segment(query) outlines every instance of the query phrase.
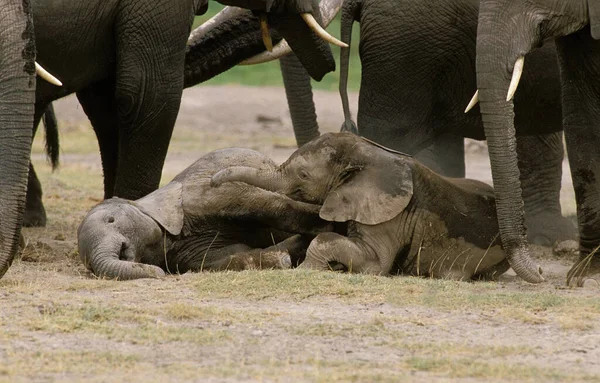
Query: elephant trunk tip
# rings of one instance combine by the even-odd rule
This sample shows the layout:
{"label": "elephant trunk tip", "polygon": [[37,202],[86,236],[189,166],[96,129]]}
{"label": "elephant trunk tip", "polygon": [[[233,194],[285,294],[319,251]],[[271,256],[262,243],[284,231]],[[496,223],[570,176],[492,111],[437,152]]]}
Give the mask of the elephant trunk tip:
{"label": "elephant trunk tip", "polygon": [[527,282],[535,284],[544,282],[543,271],[540,265],[535,264],[528,255],[528,247],[521,247],[515,250],[510,258],[509,256],[509,263],[517,275]]}

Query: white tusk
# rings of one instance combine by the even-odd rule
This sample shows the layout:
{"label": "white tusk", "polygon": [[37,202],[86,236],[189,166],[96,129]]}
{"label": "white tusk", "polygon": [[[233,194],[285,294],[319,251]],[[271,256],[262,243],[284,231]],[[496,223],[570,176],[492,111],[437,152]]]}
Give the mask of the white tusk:
{"label": "white tusk", "polygon": [[276,44],[271,52],[265,51],[261,53],[247,59],[239,63],[238,65],[253,65],[267,62],[271,61],[276,60],[288,54],[292,51],[288,44],[286,40],[282,40],[277,44]]}
{"label": "white tusk", "polygon": [[[272,52],[265,51],[241,62],[239,65],[253,65],[276,60],[292,52],[292,51],[288,44],[285,40],[281,40],[278,44],[275,45]],[[324,28],[328,26],[339,12],[342,6],[343,2],[342,0],[321,0],[320,5],[320,11],[322,16]]]}
{"label": "white tusk", "polygon": [[44,69],[41,65],[36,62],[35,61],[36,74],[49,83],[59,87],[63,85],[61,81]]}
{"label": "white tusk", "polygon": [[333,36],[328,33],[316,20],[312,14],[308,13],[302,13],[301,16],[308,26],[320,37],[324,40],[343,48],[347,48],[348,46],[347,44],[339,40]]}
{"label": "white tusk", "polygon": [[207,33],[222,23],[228,20],[250,11],[242,8],[230,6],[225,6],[222,11],[221,11],[205,22],[203,23],[191,32],[187,42],[188,45],[193,45],[203,37]]}
{"label": "white tusk", "polygon": [[273,45],[271,37],[267,20],[267,16],[266,13],[261,13],[259,17],[260,21],[260,24],[262,39],[267,51],[272,52],[273,49]]}
{"label": "white tusk", "polygon": [[477,90],[472,98],[469,103],[464,112],[464,113],[468,113],[473,107],[479,103],[479,95],[478,90]]}
{"label": "white tusk", "polygon": [[512,77],[509,88],[506,101],[511,101],[513,98],[518,87],[521,76],[523,72],[524,62],[524,56],[520,56],[516,61],[514,65]]}

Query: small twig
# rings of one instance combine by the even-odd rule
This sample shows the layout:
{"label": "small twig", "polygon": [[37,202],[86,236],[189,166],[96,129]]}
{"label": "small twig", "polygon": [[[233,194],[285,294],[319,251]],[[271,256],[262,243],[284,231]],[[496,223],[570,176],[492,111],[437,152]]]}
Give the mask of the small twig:
{"label": "small twig", "polygon": [[500,233],[497,233],[488,246],[484,254],[479,261],[474,271],[473,272],[473,276],[477,274],[477,271],[483,260],[488,253],[493,244],[496,240],[499,234]]}
{"label": "small twig", "polygon": [[204,265],[206,257],[212,245],[218,236],[220,232],[221,231],[217,231],[216,235],[215,236],[209,245],[209,246],[206,251],[203,257],[200,270],[202,273]]}

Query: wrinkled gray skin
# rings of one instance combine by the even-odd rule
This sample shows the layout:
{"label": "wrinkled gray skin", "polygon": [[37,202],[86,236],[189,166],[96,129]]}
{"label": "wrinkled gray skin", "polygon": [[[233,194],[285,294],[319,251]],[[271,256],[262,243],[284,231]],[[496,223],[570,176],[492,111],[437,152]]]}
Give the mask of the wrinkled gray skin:
{"label": "wrinkled gray skin", "polygon": [[4,275],[10,266],[17,251],[20,236],[25,200],[25,187],[27,180],[28,162],[31,144],[31,128],[33,120],[36,83],[35,74],[35,43],[30,4],[28,0],[0,0],[0,148],[0,278]]}
{"label": "wrinkled gray skin", "polygon": [[78,230],[79,253],[83,262],[96,276],[109,278],[130,279],[164,276],[164,272],[182,273],[189,271],[260,268],[287,268],[303,259],[306,248],[315,234],[331,229],[331,225],[318,217],[320,206],[292,200],[286,196],[241,183],[230,183],[220,188],[211,188],[210,177],[220,170],[233,165],[239,165],[264,171],[268,169],[274,170],[276,166],[268,157],[249,149],[232,148],[219,150],[205,155],[177,176],[168,184],[143,198],[133,201],[114,197],[99,204],[86,215]]}
{"label": "wrinkled gray skin", "polygon": [[388,275],[398,273],[464,280],[481,277],[495,277],[506,271],[509,265],[497,239],[498,230],[492,187],[478,181],[448,178],[438,175],[411,157],[397,154],[350,133],[328,133],[302,146],[279,168],[260,169],[238,166],[222,170],[211,179],[217,190],[239,181],[282,194],[299,201],[322,205],[319,214],[325,221],[347,223],[347,235],[330,232],[320,234],[311,242],[304,261],[299,267],[325,270],[338,263],[353,272]]}
{"label": "wrinkled gray skin", "polygon": [[[395,149],[415,156],[419,161],[440,174],[452,177],[465,177],[465,169],[463,137],[485,140],[480,110],[476,107],[465,115],[464,110],[476,89],[475,54],[479,0],[445,0],[432,2],[364,0],[346,0],[342,8],[342,40],[349,42],[353,20],[360,22],[360,53],[362,72],[357,120],[360,135]],[[528,232],[533,243],[549,246],[558,240],[575,239],[577,235],[575,225],[568,219],[562,217],[560,202],[563,151],[559,75],[554,46],[549,45],[533,54],[527,65],[515,102],[518,151]],[[309,78],[301,64],[291,54],[280,60],[293,125],[299,147],[319,135]],[[346,94],[349,50],[342,49],[341,68],[341,93]]]}
{"label": "wrinkled gray skin", "polygon": [[525,2],[510,0],[481,0],[477,44],[477,75],[483,121],[488,142],[502,242],[509,253],[521,253],[524,259],[523,264],[514,270],[525,279],[534,282],[541,280],[529,257],[528,241],[523,222],[523,206],[515,148],[513,103],[505,101],[517,57],[526,55],[525,64],[527,68],[534,49],[546,41],[547,45],[552,43],[549,39],[555,38],[561,72],[565,138],[576,198],[580,238],[580,247],[583,263],[575,265],[568,274],[567,281],[573,285],[583,285],[588,278],[591,284],[598,284],[591,279],[600,279],[600,262],[598,256],[585,260],[600,244],[600,133],[598,129],[600,118],[600,41],[600,2],[579,0],[534,0]]}
{"label": "wrinkled gray skin", "polygon": [[[250,12],[226,23],[195,45],[186,47],[194,16],[206,12],[208,0],[88,0],[32,0],[38,47],[38,62],[64,83],[60,88],[41,80],[36,93],[35,127],[37,126],[48,103],[75,92],[97,135],[102,160],[105,199],[114,196],[131,199],[140,198],[158,187],[162,168],[178,111],[183,87],[197,84],[264,50],[257,17]],[[222,3],[268,12],[269,24],[273,29],[274,43],[284,36],[301,58],[312,76],[319,81],[325,73],[335,70],[335,63],[328,45],[308,28],[298,12],[314,12],[319,19],[318,0],[287,0],[263,1],[229,0]],[[30,226],[44,226],[45,220],[39,182],[33,171],[29,183],[33,190],[28,196],[26,223]]]}

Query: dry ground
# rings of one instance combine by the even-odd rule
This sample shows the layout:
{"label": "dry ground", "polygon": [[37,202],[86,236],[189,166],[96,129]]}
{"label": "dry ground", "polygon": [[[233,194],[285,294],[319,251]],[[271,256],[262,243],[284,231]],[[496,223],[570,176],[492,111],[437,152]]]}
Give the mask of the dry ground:
{"label": "dry ground", "polygon": [[[61,121],[62,167],[52,174],[42,154],[42,134],[36,139],[33,159],[43,184],[49,219],[48,228],[25,230],[28,246],[0,283],[0,381],[193,381],[204,382],[263,381],[434,381],[486,382],[491,381],[596,381],[600,378],[600,302],[597,291],[564,289],[562,285],[573,255],[553,256],[549,250],[537,249],[549,282],[535,286],[525,284],[509,273],[498,283],[470,283],[397,277],[393,278],[292,271],[187,274],[163,279],[125,282],[97,280],[82,267],[76,251],[76,228],[84,213],[102,198],[102,180],[96,141],[84,115],[72,97],[55,104]],[[293,150],[294,142],[282,88],[202,87],[187,90],[163,175],[165,183],[201,155],[219,147],[240,146],[255,148],[282,162]],[[342,118],[337,93],[316,93],[322,131],[337,131]],[[469,177],[490,180],[488,160],[480,145],[470,143],[468,152]],[[573,214],[572,189],[566,173],[563,194],[564,212]]]}

